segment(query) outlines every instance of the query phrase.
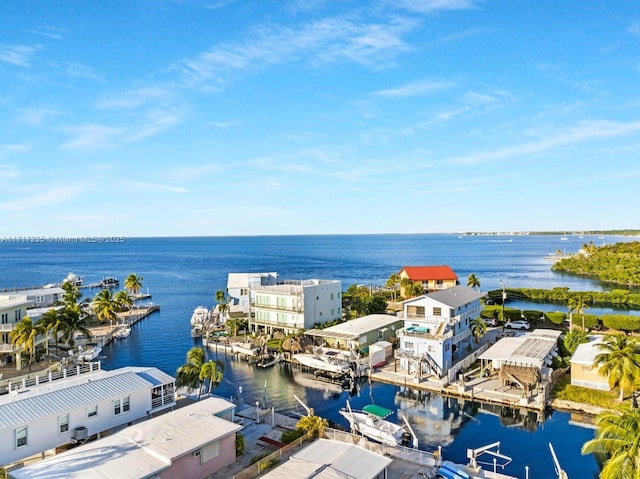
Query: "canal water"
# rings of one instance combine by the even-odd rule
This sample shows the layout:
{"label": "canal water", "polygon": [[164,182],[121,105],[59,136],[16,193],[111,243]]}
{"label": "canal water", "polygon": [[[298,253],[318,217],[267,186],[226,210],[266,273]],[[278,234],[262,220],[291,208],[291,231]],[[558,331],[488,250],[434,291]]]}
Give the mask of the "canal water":
{"label": "canal water", "polygon": [[[384,285],[388,277],[406,265],[448,264],[457,273],[463,285],[471,272],[481,280],[481,290],[497,289],[502,286],[543,288],[568,287],[572,290],[606,290],[612,287],[598,282],[552,272],[546,256],[560,248],[575,251],[590,238],[561,241],[553,235],[499,236],[417,235],[337,235],[333,236],[298,236],[186,238],[127,238],[124,243],[49,243],[32,245],[0,243],[0,263],[3,267],[0,289],[60,282],[70,271],[80,275],[89,284],[109,275],[123,279],[132,272],[143,278],[144,291],[148,289],[160,310],[135,325],[130,336],[104,347],[102,359],[106,369],[130,365],[157,367],[172,375],[184,361],[188,348],[198,344],[191,338],[189,321],[194,308],[200,305],[213,307],[216,290],[224,290],[229,272],[278,272],[281,279],[339,279],[345,290],[350,284]],[[529,467],[529,478],[555,478],[548,443],[552,443],[562,465],[572,479],[597,477],[598,468],[594,457],[580,455],[581,445],[593,436],[593,429],[580,426],[569,413],[553,411],[543,418],[510,410],[492,410],[479,405],[431,394],[420,395],[408,388],[364,381],[351,391],[338,390],[334,385],[316,382],[295,368],[282,366],[261,369],[219,354],[225,365],[224,380],[215,393],[225,397],[237,397],[241,386],[245,403],[272,405],[279,411],[292,414],[303,412],[294,397],[294,393],[320,415],[342,426],[347,425],[338,412],[348,399],[354,409],[373,402],[398,412],[391,419],[399,421],[399,412],[406,416],[420,438],[420,447],[428,450],[442,445],[446,459],[466,463],[466,450],[501,440],[503,453],[513,457],[513,461],[504,472],[524,478],[525,465]],[[634,239],[622,237],[605,237],[606,244]],[[84,296],[91,299],[97,290],[83,290]],[[604,240],[594,238],[599,245]]]}

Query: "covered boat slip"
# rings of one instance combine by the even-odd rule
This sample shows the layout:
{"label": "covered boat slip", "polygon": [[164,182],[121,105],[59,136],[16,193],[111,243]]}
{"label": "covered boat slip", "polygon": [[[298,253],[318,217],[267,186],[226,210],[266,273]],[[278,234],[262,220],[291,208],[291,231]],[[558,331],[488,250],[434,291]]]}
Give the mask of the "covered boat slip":
{"label": "covered boat slip", "polygon": [[562,331],[538,329],[528,333],[524,333],[518,336],[502,338],[479,357],[481,361],[481,372],[480,377],[486,376],[486,371],[499,371],[499,376],[504,384],[515,384],[523,389],[528,390],[538,385],[555,355],[557,355],[557,341]]}

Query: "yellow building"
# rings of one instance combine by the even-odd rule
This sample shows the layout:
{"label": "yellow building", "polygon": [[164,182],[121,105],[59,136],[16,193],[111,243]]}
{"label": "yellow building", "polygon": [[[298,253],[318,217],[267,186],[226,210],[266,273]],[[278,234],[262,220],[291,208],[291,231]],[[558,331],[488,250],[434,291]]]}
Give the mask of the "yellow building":
{"label": "yellow building", "polygon": [[590,342],[586,343],[580,344],[574,353],[571,359],[571,384],[574,385],[593,389],[604,390],[610,390],[608,377],[601,375],[598,371],[599,366],[594,367],[595,357],[603,351],[599,347],[602,341],[602,336],[590,336]]}

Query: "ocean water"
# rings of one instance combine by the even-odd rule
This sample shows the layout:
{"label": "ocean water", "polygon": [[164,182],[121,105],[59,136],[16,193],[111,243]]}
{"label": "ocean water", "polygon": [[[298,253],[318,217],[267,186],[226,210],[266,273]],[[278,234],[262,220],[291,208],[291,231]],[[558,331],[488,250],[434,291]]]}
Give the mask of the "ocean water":
{"label": "ocean water", "polygon": [[[70,271],[82,276],[88,284],[107,276],[116,276],[122,280],[132,272],[143,278],[143,290],[152,293],[152,302],[161,305],[161,310],[135,325],[130,336],[105,347],[101,359],[106,370],[128,365],[155,366],[172,375],[183,362],[188,348],[198,344],[190,336],[189,320],[195,306],[213,307],[216,290],[224,290],[229,272],[277,272],[281,279],[339,279],[345,290],[350,284],[383,285],[389,276],[407,265],[450,265],[463,283],[471,272],[481,280],[481,290],[497,289],[501,286],[547,288],[562,286],[575,290],[605,290],[612,287],[598,282],[552,272],[546,256],[558,250],[568,253],[577,251],[583,243],[607,244],[635,239],[624,237],[571,237],[565,242],[558,236],[359,235],[317,236],[126,238],[122,243],[30,243],[0,242],[0,289],[60,282]],[[277,367],[263,370],[211,351],[209,356],[225,361],[225,379],[215,393],[227,397],[236,397],[242,385],[242,397],[248,404],[263,403],[289,413],[304,412],[294,398],[295,394],[324,417],[346,426],[338,411],[349,400],[355,409],[372,402],[394,410],[400,409],[416,427],[422,448],[445,447],[446,458],[466,463],[466,447],[475,448],[500,440],[505,454],[514,456],[514,462],[504,471],[524,478],[524,466],[530,466],[529,478],[555,477],[547,442],[552,441],[560,460],[571,478],[597,477],[598,466],[592,456],[580,456],[580,446],[594,434],[592,430],[573,425],[569,414],[556,412],[545,418],[514,418],[506,423],[504,415],[434,394],[409,401],[396,386],[364,382],[352,391],[342,391],[334,386],[315,382],[295,368]],[[97,291],[82,290],[90,298]]]}

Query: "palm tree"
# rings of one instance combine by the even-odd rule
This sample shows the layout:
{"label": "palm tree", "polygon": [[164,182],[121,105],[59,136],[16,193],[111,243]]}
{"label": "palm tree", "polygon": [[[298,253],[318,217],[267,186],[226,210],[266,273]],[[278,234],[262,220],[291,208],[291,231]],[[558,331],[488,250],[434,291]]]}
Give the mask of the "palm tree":
{"label": "palm tree", "polygon": [[51,308],[43,314],[37,322],[45,329],[46,333],[51,335],[53,338],[57,350],[58,341],[60,333],[64,328],[63,313],[64,310],[58,310]]}
{"label": "palm tree", "polygon": [[582,316],[582,328],[584,331],[584,310],[589,308],[585,301],[585,297],[582,295],[573,295],[568,298],[568,303],[569,313],[571,320],[571,327],[573,327],[572,315],[574,312]]}
{"label": "palm tree", "polygon": [[608,376],[610,387],[618,386],[620,390],[619,397],[620,402],[624,400],[624,391],[627,389],[634,389],[637,379],[640,378],[640,348],[635,341],[622,334],[608,335],[598,347],[603,351],[596,356],[594,362],[594,367],[599,366],[598,372],[604,376]]}
{"label": "palm tree", "polygon": [[215,298],[218,303],[218,308],[220,315],[220,322],[223,323],[224,321],[225,315],[229,309],[229,306],[226,299],[225,291],[221,290],[217,290],[216,293]]}
{"label": "palm tree", "polygon": [[177,369],[176,380],[176,387],[186,387],[189,392],[199,387],[201,383],[200,376],[201,370],[204,363],[205,353],[203,348],[199,347],[193,347],[186,353],[186,363]]}
{"label": "palm tree", "polygon": [[[44,327],[41,324],[33,323],[30,317],[26,316],[21,321],[16,324],[14,328],[9,334],[11,344],[18,347],[23,351],[29,354],[29,372],[31,372],[38,336],[46,334]],[[18,364],[16,369],[20,369],[19,364]]]}
{"label": "palm tree", "polygon": [[112,299],[119,305],[119,309],[126,310],[130,310],[133,305],[133,299],[129,292],[124,290],[116,292]]}
{"label": "palm tree", "polygon": [[392,295],[394,302],[396,299],[397,293],[399,288],[401,279],[399,275],[396,273],[392,273],[389,277],[386,283],[387,287],[392,289]]}
{"label": "palm tree", "polygon": [[327,420],[316,415],[311,411],[309,415],[304,416],[300,418],[296,425],[297,428],[303,430],[307,434],[311,434],[314,438],[322,437],[326,428],[328,427],[328,422]]}
{"label": "palm tree", "polygon": [[95,295],[91,305],[94,313],[100,321],[106,320],[107,321],[116,320],[117,316],[116,312],[119,306],[117,302],[116,302],[110,289],[104,289]]}
{"label": "palm tree", "polygon": [[125,288],[135,297],[138,294],[142,287],[142,281],[145,279],[134,274],[131,274],[125,279],[124,284]]}
{"label": "palm tree", "polygon": [[482,337],[487,331],[488,328],[487,325],[483,319],[479,317],[470,319],[470,328],[473,335],[477,344]]}
{"label": "palm tree", "polygon": [[62,301],[62,305],[69,307],[72,307],[78,304],[79,299],[81,298],[82,294],[77,286],[70,282],[64,282],[60,287],[65,291],[63,295]]}
{"label": "palm tree", "polygon": [[629,409],[622,412],[616,411],[609,411],[599,414],[596,420],[597,428],[594,439],[586,442],[581,449],[582,454],[600,453],[609,457],[605,462],[599,477],[603,479],[640,479],[640,409]]}
{"label": "palm tree", "polygon": [[471,273],[468,277],[467,282],[467,286],[471,288],[477,289],[479,291],[481,283],[480,282],[479,278],[473,273]]}
{"label": "palm tree", "polygon": [[210,395],[214,385],[219,385],[223,378],[224,364],[219,360],[214,360],[216,361],[210,359],[201,366],[199,377],[200,383],[200,391],[198,396],[198,400],[200,399],[200,395],[205,381],[208,380],[209,382],[208,394]]}
{"label": "palm tree", "polygon": [[72,348],[75,346],[75,339],[76,333],[83,334],[89,341],[92,336],[91,330],[88,328],[87,319],[87,315],[83,314],[79,308],[75,309],[68,309],[66,308],[61,311],[61,321],[62,325],[61,328],[62,334],[61,339]]}

